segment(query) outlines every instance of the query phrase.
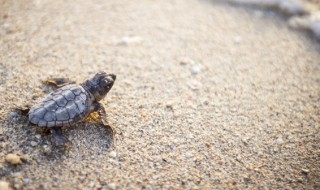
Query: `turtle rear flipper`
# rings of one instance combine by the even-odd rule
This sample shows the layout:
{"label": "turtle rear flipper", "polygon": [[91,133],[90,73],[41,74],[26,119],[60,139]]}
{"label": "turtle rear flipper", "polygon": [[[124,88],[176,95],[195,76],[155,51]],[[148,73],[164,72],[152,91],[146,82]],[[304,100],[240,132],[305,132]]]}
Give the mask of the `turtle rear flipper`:
{"label": "turtle rear flipper", "polygon": [[75,84],[76,82],[71,80],[67,78],[50,78],[52,79],[47,79],[43,81],[41,81],[45,84],[52,86],[56,88],[58,88],[71,84]]}
{"label": "turtle rear flipper", "polygon": [[52,128],[51,129],[52,134],[51,141],[52,145],[56,147],[65,147],[69,145],[70,144],[72,143],[66,138],[66,137],[62,135],[62,129],[59,127],[54,127]]}
{"label": "turtle rear flipper", "polygon": [[18,106],[15,108],[14,107],[14,111],[20,112],[20,114],[26,116],[30,110],[31,106],[32,105],[27,104],[26,105],[22,105]]}
{"label": "turtle rear flipper", "polygon": [[[42,82],[48,85],[52,86],[56,88],[60,88],[67,85],[71,84],[75,84],[76,82],[71,80],[67,78],[50,78],[52,79],[47,79],[43,81]],[[14,111],[20,112],[21,114],[22,115],[27,116],[32,106],[29,104],[25,104],[27,105],[20,105],[15,108],[14,107]]]}

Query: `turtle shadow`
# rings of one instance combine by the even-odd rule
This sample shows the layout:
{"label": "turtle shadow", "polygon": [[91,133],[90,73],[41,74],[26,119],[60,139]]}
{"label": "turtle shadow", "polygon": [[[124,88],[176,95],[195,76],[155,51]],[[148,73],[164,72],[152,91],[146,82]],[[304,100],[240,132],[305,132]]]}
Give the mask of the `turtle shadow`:
{"label": "turtle shadow", "polygon": [[[86,155],[87,152],[107,152],[114,144],[114,132],[111,125],[92,123],[86,121],[78,123],[69,127],[62,127],[64,136],[70,141],[64,146],[60,147],[54,146],[51,142],[51,133],[50,129],[37,126],[29,122],[27,113],[29,113],[27,109],[20,110],[16,108],[13,118],[10,114],[7,120],[11,122],[8,128],[18,134],[15,138],[15,143],[17,143],[18,151],[25,155],[29,155],[29,157],[35,160],[40,160],[57,161],[66,159],[74,156],[75,154],[83,156],[89,156],[90,154]],[[10,136],[5,139],[12,138]],[[12,150],[7,151],[12,153]]]}
{"label": "turtle shadow", "polygon": [[84,123],[82,124],[78,124],[77,127],[74,127],[66,129],[65,134],[72,143],[74,148],[75,147],[81,147],[87,149],[87,150],[99,148],[102,150],[107,150],[113,146],[114,142],[114,132],[111,126],[107,125],[90,123]]}

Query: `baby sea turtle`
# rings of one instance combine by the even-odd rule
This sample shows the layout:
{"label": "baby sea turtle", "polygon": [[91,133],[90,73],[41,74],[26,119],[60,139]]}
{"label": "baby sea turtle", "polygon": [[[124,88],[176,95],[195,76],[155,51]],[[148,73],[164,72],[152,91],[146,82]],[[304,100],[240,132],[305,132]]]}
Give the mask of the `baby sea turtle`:
{"label": "baby sea turtle", "polygon": [[82,121],[93,112],[97,112],[105,114],[105,110],[103,105],[98,102],[105,97],[112,87],[116,79],[116,75],[112,74],[107,74],[104,72],[99,72],[91,79],[87,80],[83,83],[79,85],[75,84],[70,84],[57,89],[49,94],[42,100],[31,108],[28,114],[29,121],[41,127],[50,128],[52,132],[52,143],[56,146],[62,146],[69,140],[62,135],[61,127],[73,125],[77,122]]}

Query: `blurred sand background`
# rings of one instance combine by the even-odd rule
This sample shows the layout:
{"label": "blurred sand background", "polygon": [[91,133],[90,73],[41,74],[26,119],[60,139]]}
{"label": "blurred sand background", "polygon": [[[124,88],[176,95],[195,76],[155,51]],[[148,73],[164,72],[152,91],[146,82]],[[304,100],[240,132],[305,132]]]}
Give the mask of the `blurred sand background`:
{"label": "blurred sand background", "polygon": [[[2,1],[0,6],[0,188],[23,189],[320,189],[320,46],[316,36],[310,33],[293,29],[287,24],[287,16],[277,10],[242,6],[219,1],[191,0],[131,1],[127,0],[111,1],[94,0],[64,1]],[[51,77],[66,77],[81,82],[101,70],[117,74],[117,81],[108,96],[103,100],[108,112],[108,120],[115,130],[115,145],[108,149],[105,129],[92,125],[79,124],[63,130],[65,134],[73,143],[67,151],[59,151],[50,146],[50,136],[37,127],[29,125],[25,118],[13,109],[19,106],[34,103],[51,90],[40,82]],[[14,154],[15,158],[9,159],[7,154]]]}

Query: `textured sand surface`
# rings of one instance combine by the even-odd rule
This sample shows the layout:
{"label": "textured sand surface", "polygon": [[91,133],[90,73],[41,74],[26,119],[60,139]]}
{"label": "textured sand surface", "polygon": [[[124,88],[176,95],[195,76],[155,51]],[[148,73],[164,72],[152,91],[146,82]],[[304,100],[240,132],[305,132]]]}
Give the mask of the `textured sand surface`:
{"label": "textured sand surface", "polygon": [[[143,0],[135,2],[127,0],[113,1],[92,0],[66,1],[0,1],[0,175],[1,187],[6,188],[9,183],[11,189],[210,189],[320,189],[320,46],[314,37],[302,32],[292,30],[284,19],[271,10],[256,10],[212,1],[196,0]],[[108,149],[105,128],[83,123],[63,130],[72,144],[65,152],[51,147],[50,135],[38,127],[32,126],[13,108],[27,104],[33,104],[51,90],[40,82],[51,77],[67,77],[80,82],[101,70],[117,74],[117,81],[108,96],[103,100],[108,112],[108,120],[115,130],[115,145]]]}

